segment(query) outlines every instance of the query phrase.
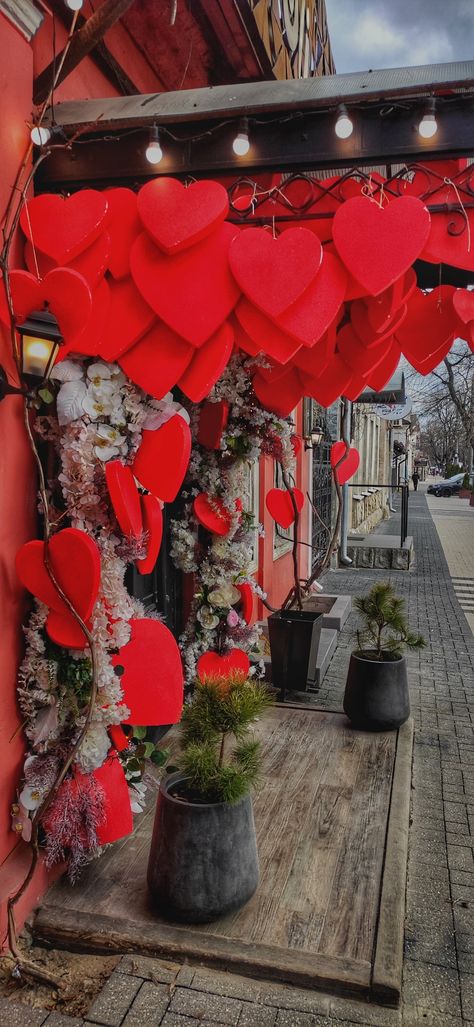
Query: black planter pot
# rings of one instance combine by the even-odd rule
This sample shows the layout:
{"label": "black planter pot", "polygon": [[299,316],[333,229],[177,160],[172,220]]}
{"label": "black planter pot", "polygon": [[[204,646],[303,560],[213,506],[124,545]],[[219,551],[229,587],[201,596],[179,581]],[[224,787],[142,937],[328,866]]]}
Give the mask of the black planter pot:
{"label": "black planter pot", "polygon": [[363,653],[353,652],[351,656],[344,697],[343,707],[354,728],[371,731],[382,731],[398,729],[408,718],[410,711],[406,661],[404,656],[384,661],[369,660]]}
{"label": "black planter pot", "polygon": [[174,797],[172,793],[187,778],[179,772],[168,776],[161,784],[158,796],[148,870],[148,885],[154,902],[159,910],[170,920],[187,923],[202,923],[214,920],[243,906],[253,895],[258,885],[259,875],[255,829],[251,798],[248,794],[236,803],[193,804]]}
{"label": "black planter pot", "polygon": [[275,687],[280,689],[283,697],[287,691],[303,691],[315,683],[316,661],[319,645],[322,617],[322,613],[313,611],[281,610],[269,616],[268,625],[272,670],[272,682]]}

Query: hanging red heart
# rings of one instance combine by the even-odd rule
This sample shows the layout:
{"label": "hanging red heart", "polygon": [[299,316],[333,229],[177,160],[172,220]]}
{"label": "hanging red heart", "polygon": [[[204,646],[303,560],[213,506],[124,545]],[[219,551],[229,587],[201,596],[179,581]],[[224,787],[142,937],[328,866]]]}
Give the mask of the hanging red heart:
{"label": "hanging red heart", "polygon": [[[133,829],[133,820],[128,786],[122,766],[115,750],[111,749],[107,758],[103,765],[87,775],[76,771],[74,777],[66,779],[61,785],[57,795],[41,822],[47,832],[54,832],[57,817],[63,817],[63,811],[69,804],[77,806],[79,791],[83,797],[92,792],[93,782],[100,786],[104,804],[104,821],[97,826],[97,844],[102,845],[109,844],[131,833]],[[81,840],[85,849],[91,840],[85,828],[71,828],[71,837],[67,835],[68,824],[61,821],[61,839],[65,849]],[[82,801],[83,809],[86,804]]]}
{"label": "hanging red heart", "polygon": [[224,536],[228,535],[232,524],[232,513],[224,504],[222,500],[215,496],[210,497],[207,493],[201,493],[194,499],[193,506],[193,511],[196,518],[203,527],[209,532],[220,536]]}
{"label": "hanging red heart", "polygon": [[233,329],[235,346],[239,348],[249,355],[252,356],[258,356],[262,351],[261,343],[255,343],[244,329],[239,320],[232,314],[230,319]]}
{"label": "hanging red heart", "polygon": [[385,357],[378,365],[367,377],[367,385],[376,392],[381,391],[389,381],[397,369],[401,356],[401,350],[396,340],[392,340],[391,345]]}
{"label": "hanging red heart", "polygon": [[[470,271],[474,270],[474,248],[471,241],[474,236],[474,221],[473,210],[465,207],[459,198],[466,195],[463,175],[455,184],[443,183],[439,190],[431,192],[429,198],[430,205],[448,205],[449,209],[432,213],[431,229],[425,246],[420,256],[424,260],[436,263],[444,263]],[[467,196],[471,197],[470,175],[471,169],[467,170]]]}
{"label": "hanging red heart", "polygon": [[180,414],[176,414],[155,431],[143,430],[142,439],[133,464],[133,473],[143,487],[147,489],[164,502],[173,502],[176,498],[185,476],[189,462],[191,450],[191,435],[189,426]]}
{"label": "hanging red heart", "polygon": [[130,710],[129,716],[123,723],[138,726],[154,726],[174,724],[180,720],[183,701],[183,673],[180,653],[177,643],[169,629],[160,621],[148,618],[130,620],[131,636],[129,642],[119,650],[118,654],[112,657],[112,663],[116,669],[123,668],[120,681],[123,692],[123,701]]}
{"label": "hanging red heart", "polygon": [[159,176],[142,187],[138,194],[138,212],[144,228],[164,253],[174,254],[199,242],[216,229],[224,220],[227,215],[229,207],[227,191],[222,185],[214,181],[199,180],[186,187],[178,180]]}
{"label": "hanging red heart", "polygon": [[124,535],[128,537],[140,537],[143,532],[142,513],[140,502],[140,495],[136,486],[134,476],[130,467],[125,465],[119,460],[113,460],[105,463],[105,474],[108,491],[114,512],[119,525]]}
{"label": "hanging red heart", "polygon": [[261,404],[267,409],[282,417],[288,416],[302,399],[302,391],[301,382],[296,369],[291,369],[283,376],[279,377],[277,381],[266,380],[259,373],[255,374],[252,384],[253,390]]}
{"label": "hanging red heart", "polygon": [[[384,341],[394,334],[397,330],[398,326],[402,323],[406,316],[407,310],[407,305],[403,305],[393,312],[388,320],[388,326],[378,332],[374,332],[369,316],[369,307],[363,299],[352,302],[350,310],[351,321],[355,334],[366,349],[376,348]],[[369,302],[375,303],[377,298],[369,298]]]}
{"label": "hanging red heart", "polygon": [[218,677],[225,678],[241,674],[247,676],[250,668],[250,662],[246,653],[242,650],[238,648],[234,648],[228,654],[223,656],[214,651],[207,651],[200,656],[197,662],[197,676],[204,681],[207,677],[214,678]]}
{"label": "hanging red heart", "polygon": [[108,282],[104,277],[99,283],[92,294],[92,305],[89,317],[82,331],[68,343],[63,344],[60,348],[55,362],[57,363],[66,358],[71,352],[94,356],[98,355],[100,347],[100,341],[103,334],[110,307],[110,290]]}
{"label": "hanging red heart", "polygon": [[474,320],[474,291],[456,288],[452,300],[454,310],[459,322],[458,329],[460,337],[464,338],[466,329]]}
{"label": "hanging red heart", "polygon": [[85,189],[78,192],[65,199],[58,194],[42,194],[28,201],[21,211],[20,224],[25,236],[43,253],[50,257],[59,265],[67,264],[93,243],[104,229],[108,210],[106,194],[98,191]]}
{"label": "hanging red heart", "polygon": [[104,361],[114,362],[136,343],[150,328],[156,319],[154,312],[148,304],[144,302],[131,277],[117,281],[109,280],[110,296],[110,308],[108,317],[101,336],[99,354]]}
{"label": "hanging red heart", "polygon": [[108,265],[110,272],[115,279],[121,279],[130,275],[130,252],[132,244],[141,232],[142,228],[137,209],[137,196],[131,189],[114,187],[104,192],[108,205],[108,211],[107,228],[112,240],[112,247]]}
{"label": "hanging red heart", "polygon": [[248,624],[250,624],[253,616],[253,601],[254,593],[251,586],[248,582],[243,582],[245,583],[235,585],[240,594],[241,618]]}
{"label": "hanging red heart", "polygon": [[258,371],[258,375],[266,381],[274,383],[280,379],[288,376],[292,369],[291,364],[283,364],[277,363],[267,356],[259,355],[255,365],[256,371]]}
{"label": "hanging red heart", "polygon": [[[10,288],[16,323],[21,323],[30,312],[42,309],[46,304],[57,319],[62,334],[67,344],[72,344],[82,332],[90,314],[92,302],[90,289],[85,279],[75,271],[67,268],[55,268],[42,280],[37,279],[27,271],[15,270],[10,272]],[[3,283],[0,298],[0,319],[5,325],[10,325],[9,312]]]}
{"label": "hanging red heart", "polygon": [[232,354],[234,335],[231,325],[226,321],[207,342],[196,352],[178,383],[180,388],[189,399],[195,403],[201,402],[208,394],[225,369]]}
{"label": "hanging red heart", "polygon": [[341,485],[348,481],[356,472],[359,466],[360,460],[359,451],[355,448],[350,448],[346,456],[346,445],[344,441],[335,442],[331,447],[330,458],[331,466],[335,471],[335,475],[338,482]]}
{"label": "hanging red heart", "polygon": [[305,378],[305,394],[315,399],[321,406],[326,407],[331,406],[333,402],[343,394],[351,379],[353,374],[352,370],[336,352],[326,367],[321,376],[309,383]]}
{"label": "hanging red heart", "polygon": [[390,202],[387,207],[382,207],[368,198],[361,196],[348,199],[336,212],[333,225],[333,240],[339,255],[351,273],[371,295],[376,295],[386,289],[409,268],[419,256],[424,247],[430,231],[430,215],[423,203],[417,197],[402,197]]}
{"label": "hanging red heart", "polygon": [[163,515],[160,501],[152,494],[141,495],[141,506],[143,525],[143,529],[148,536],[146,556],[135,561],[135,565],[140,574],[144,575],[152,572],[155,566],[160,550],[163,532]]}
{"label": "hanging red heart", "polygon": [[417,286],[416,272],[411,268],[391,286],[377,297],[367,297],[365,301],[367,309],[367,316],[371,327],[375,333],[383,332],[391,328],[394,332],[395,317],[399,309],[405,305]]}
{"label": "hanging red heart", "polygon": [[350,380],[348,384],[344,389],[343,396],[353,402],[357,400],[367,386],[367,379],[353,372]]}
{"label": "hanging red heart", "polygon": [[[102,232],[100,236],[85,250],[80,253],[75,259],[67,263],[68,269],[74,270],[86,280],[91,290],[94,290],[103,278],[108,265],[111,252],[111,239],[108,232]],[[37,250],[35,251],[31,243],[27,240],[24,251],[25,261],[29,271],[36,277],[39,271],[39,275],[42,279],[57,266],[56,262],[51,258]]]}
{"label": "hanging red heart", "polygon": [[442,358],[437,356],[444,348],[444,355],[448,352],[454,338],[456,329],[456,317],[453,305],[454,286],[439,286],[426,295],[418,288],[409,300],[406,318],[396,333],[396,338],[405,357],[415,366],[430,364],[430,357],[435,361],[429,368],[435,368]]}
{"label": "hanging red heart", "polygon": [[[290,490],[276,488],[272,488],[267,494],[265,500],[267,509],[273,519],[285,530],[289,528],[295,521],[295,513],[293,504],[291,499]],[[291,491],[293,495],[297,511],[300,513],[304,504],[304,495],[299,488],[292,488]]]}
{"label": "hanging red heart", "polygon": [[195,349],[162,322],[156,322],[140,340],[119,358],[118,362],[126,375],[146,392],[158,399],[162,399],[177,383],[185,371],[195,353]]}
{"label": "hanging red heart", "polygon": [[338,352],[346,364],[360,377],[365,377],[380,364],[387,355],[392,343],[392,338],[385,338],[377,345],[369,348],[363,344],[355,333],[352,324],[345,324],[338,333],[336,343]]}
{"label": "hanging red heart", "polygon": [[340,261],[332,253],[325,253],[319,273],[300,298],[279,316],[278,323],[281,328],[305,346],[311,347],[322,337],[334,320],[339,311],[344,298],[347,284],[347,273]]}
{"label": "hanging red heart", "polygon": [[290,336],[262,313],[246,299],[242,298],[235,309],[235,316],[245,331],[258,346],[259,350],[268,355],[282,364],[288,363],[300,347],[301,343]]}
{"label": "hanging red heart", "polygon": [[199,444],[208,449],[220,450],[222,435],[227,425],[230,409],[230,404],[226,401],[222,400],[217,402],[205,402],[202,407],[199,414],[199,424],[196,438]]}
{"label": "hanging red heart", "polygon": [[263,227],[242,231],[234,240],[230,248],[229,257],[232,273],[247,298],[270,318],[276,318],[300,297],[316,276],[320,268],[322,257],[321,243],[315,235],[306,229],[298,228],[289,230],[275,240]]}
{"label": "hanging red heart", "polygon": [[329,352],[326,343],[326,336],[310,349],[302,346],[293,359],[294,366],[301,372],[315,378],[321,376],[333,356],[333,352]]}
{"label": "hanging red heart", "polygon": [[238,229],[229,223],[224,223],[202,242],[172,257],[163,254],[144,232],[133,244],[130,259],[132,274],[139,290],[146,301],[166,324],[194,346],[200,346],[213,335],[228,316],[239,298],[239,290],[231,274],[229,264],[229,247]]}

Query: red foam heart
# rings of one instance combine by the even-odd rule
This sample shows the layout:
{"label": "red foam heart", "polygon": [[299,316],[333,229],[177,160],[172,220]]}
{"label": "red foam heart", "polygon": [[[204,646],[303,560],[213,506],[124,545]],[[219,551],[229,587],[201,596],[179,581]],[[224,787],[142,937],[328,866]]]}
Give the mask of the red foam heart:
{"label": "red foam heart", "polygon": [[[111,253],[111,239],[109,233],[104,231],[99,236],[87,249],[83,251],[74,259],[68,262],[66,266],[80,274],[85,278],[91,290],[95,289],[98,284],[102,280],[108,265]],[[31,243],[27,240],[24,252],[26,265],[31,273],[36,277],[37,271],[42,279],[57,266],[56,262],[51,258],[37,250],[35,251]]]}
{"label": "red foam heart", "polygon": [[356,335],[351,324],[346,324],[339,331],[336,342],[338,352],[344,361],[357,375],[364,377],[377,367],[386,356],[392,344],[391,338],[385,338],[375,346],[367,347]]}
{"label": "red foam heart", "polygon": [[148,618],[130,620],[131,634],[129,642],[111,659],[115,667],[122,667],[124,671],[120,679],[123,695],[123,701],[130,711],[129,717],[122,722],[138,726],[174,724],[180,720],[183,701],[183,673],[180,653],[177,643],[169,629],[160,621]]}
{"label": "red foam heart", "polygon": [[241,584],[237,584],[236,587],[240,594],[241,617],[247,624],[251,623],[253,612],[253,598],[254,594],[251,585],[247,582]]}
{"label": "red foam heart", "polygon": [[233,240],[230,250],[229,257],[232,273],[247,298],[256,306],[271,318],[276,318],[299,298],[317,275],[322,261],[322,248],[319,240],[312,232],[302,228],[290,229],[276,239],[263,228],[245,230]]}
{"label": "red foam heart", "polygon": [[[62,334],[67,344],[72,344],[84,329],[91,311],[92,300],[90,289],[85,279],[74,270],[66,268],[55,268],[47,274],[43,280],[38,280],[28,272],[20,270],[10,272],[10,288],[16,323],[21,323],[30,312],[42,309],[46,304],[57,319]],[[0,300],[0,320],[8,326],[10,321],[4,286],[3,285]]]}
{"label": "red foam heart", "polygon": [[416,287],[417,281],[415,270],[411,268],[391,286],[377,297],[370,297],[365,300],[368,319],[371,327],[375,333],[383,332],[393,326],[396,313],[400,307],[405,306]]}
{"label": "red foam heart", "polygon": [[242,297],[235,310],[235,315],[245,331],[259,348],[263,352],[282,364],[288,363],[300,347],[301,343],[289,335],[262,313],[251,303],[246,299]]}
{"label": "red foam heart", "polygon": [[[295,520],[295,514],[293,505],[291,499],[290,491],[277,488],[273,488],[267,493],[265,501],[267,509],[273,519],[284,529],[288,529]],[[294,488],[290,490],[292,491],[298,513],[302,510],[304,503],[304,495],[299,488]]]}
{"label": "red foam heart", "polygon": [[[385,327],[376,332],[373,327],[369,315],[369,308],[366,302],[362,299],[354,301],[351,305],[351,323],[355,333],[367,349],[379,347],[377,346],[395,333],[398,327],[403,321],[407,312],[407,306],[406,304],[393,311],[391,315],[386,318],[386,323]],[[377,298],[369,298],[369,301],[375,302]]]}
{"label": "red foam heart", "polygon": [[267,380],[258,373],[254,376],[252,384],[254,393],[265,408],[283,417],[288,416],[297,405],[302,397],[301,381],[296,370],[292,368],[283,376],[279,377],[277,381]]}
{"label": "red foam heart", "polygon": [[32,199],[23,207],[20,217],[20,225],[26,237],[43,253],[50,257],[59,265],[67,264],[89,247],[100,234],[105,226],[108,208],[106,194],[98,191],[85,189],[78,192],[65,199],[59,195],[43,194]]}
{"label": "red foam heart", "polygon": [[305,346],[311,347],[322,337],[336,317],[344,299],[347,283],[347,273],[340,261],[332,253],[324,253],[321,268],[315,279],[296,302],[279,316],[278,321],[279,326]]}
{"label": "red foam heart", "polygon": [[[72,614],[68,613],[63,614],[51,609],[48,615],[45,626],[47,633],[52,641],[65,648],[83,650],[88,644],[86,637]],[[91,625],[87,619],[86,625],[90,631]]]}
{"label": "red foam heart", "polygon": [[130,744],[130,740],[120,725],[112,725],[108,727],[108,733],[114,747],[117,751],[121,752],[129,748]]}
{"label": "red foam heart", "polygon": [[232,513],[224,504],[222,500],[215,496],[211,497],[206,493],[201,493],[194,499],[193,506],[193,511],[196,518],[205,529],[213,534],[224,536],[228,535],[232,524]]}
{"label": "red foam heart", "polygon": [[430,231],[430,215],[423,203],[416,197],[399,197],[383,208],[365,196],[350,198],[336,212],[333,225],[333,240],[339,255],[352,274],[371,295],[376,295],[386,289],[409,268],[419,256],[424,247]]}
{"label": "red foam heart", "polygon": [[293,363],[300,373],[300,378],[304,373],[314,378],[321,376],[330,361],[333,354],[328,352],[328,349],[324,339],[318,342],[314,347],[310,349],[303,347],[298,351],[293,360]]}
{"label": "red foam heart", "polygon": [[234,648],[226,655],[222,656],[214,651],[207,651],[200,656],[197,662],[197,674],[200,679],[204,680],[208,677],[218,677],[227,678],[235,674],[239,674],[248,675],[250,667],[250,662],[246,653],[242,650],[238,648]]}
{"label": "red foam heart", "polygon": [[92,305],[90,315],[81,333],[70,342],[60,347],[56,363],[68,356],[72,352],[82,353],[93,357],[99,354],[101,340],[109,314],[111,298],[108,281],[104,278],[99,283],[92,294]]}
{"label": "red foam heart", "polygon": [[161,177],[152,180],[142,187],[138,194],[138,212],[144,227],[158,245],[165,253],[174,254],[199,242],[206,237],[224,221],[229,209],[227,190],[219,182],[200,180],[186,187],[176,179]]}
{"label": "red foam heart", "polygon": [[396,340],[393,340],[389,349],[385,357],[378,365],[367,377],[367,384],[376,392],[381,391],[394,374],[398,366],[401,356],[401,350]]}
{"label": "red foam heart", "polygon": [[331,448],[330,457],[331,466],[335,472],[337,481],[341,485],[348,481],[356,472],[359,466],[360,460],[359,451],[355,448],[350,448],[346,457],[346,445],[344,441],[340,441],[333,444]]}
{"label": "red foam heart", "polygon": [[189,365],[179,380],[179,387],[192,402],[196,403],[200,402],[208,395],[216,381],[220,378],[231,356],[234,339],[233,329],[229,323],[225,322],[216,332],[193,356]]}
{"label": "red foam heart", "polygon": [[[76,805],[78,792],[86,793],[93,780],[100,786],[103,795],[105,819],[97,828],[97,841],[99,845],[109,844],[131,833],[133,829],[133,821],[128,786],[122,766],[116,752],[112,749],[103,765],[87,776],[77,771],[73,777],[66,779],[61,785],[56,798],[48,810],[42,822],[45,829],[50,832],[54,830],[58,807],[62,811],[68,803]],[[63,820],[61,837],[65,848],[81,840],[86,849],[89,839],[85,829],[75,827],[75,834],[69,837]]]}
{"label": "red foam heart", "polygon": [[456,314],[463,325],[467,325],[472,321],[474,321],[474,291],[456,288],[453,294],[452,302]]}
{"label": "red foam heart", "polygon": [[143,430],[142,439],[133,464],[133,473],[143,486],[164,502],[174,502],[184,479],[189,461],[191,449],[191,433],[188,425],[180,415],[175,414],[157,430]]}
{"label": "red foam heart", "polygon": [[186,340],[196,346],[200,346],[213,335],[228,316],[239,298],[239,290],[231,274],[229,264],[229,247],[238,229],[228,223],[224,223],[208,237],[198,244],[171,257],[162,253],[144,232],[133,244],[130,257],[131,271],[136,284],[145,300],[170,327]]}
{"label": "red foam heart", "polygon": [[197,439],[198,443],[208,449],[220,450],[222,435],[227,424],[230,410],[230,404],[226,401],[222,400],[217,402],[207,402],[203,404],[199,414],[199,424],[197,434]]}
{"label": "red foam heart", "polygon": [[156,322],[140,340],[119,358],[118,362],[126,375],[146,392],[158,399],[162,399],[177,383],[185,371],[195,353],[195,349],[162,322]]}
{"label": "red foam heart", "polygon": [[345,388],[343,394],[344,397],[354,402],[356,401],[367,386],[366,378],[359,375],[354,371],[348,384]]}
{"label": "red foam heart", "polygon": [[[435,211],[432,215],[430,232],[425,246],[421,254],[421,259],[436,263],[444,263],[467,270],[474,270],[474,248],[470,242],[474,236],[474,211],[468,207],[462,209],[459,197],[463,197],[466,203],[466,193],[463,187],[466,176],[461,176],[455,184],[443,183],[438,191],[431,192],[428,202],[433,205],[449,205],[450,209],[446,211]],[[467,177],[468,198],[471,198],[469,168],[466,173]]]}
{"label": "red foam heart", "polygon": [[[276,363],[268,357],[260,355],[256,365],[256,370],[258,371],[259,377],[261,377],[268,382],[275,382],[282,378],[286,377],[292,369],[290,364],[284,364]],[[296,359],[297,354],[295,354]]]}
{"label": "red foam heart", "polygon": [[144,575],[152,572],[155,566],[160,550],[163,532],[163,516],[160,502],[154,495],[146,494],[141,497],[141,506],[143,525],[143,530],[147,533],[148,537],[146,556],[135,561],[135,565],[140,574]]}
{"label": "red foam heart", "polygon": [[108,211],[107,228],[112,240],[112,248],[108,264],[110,272],[115,279],[121,279],[127,277],[130,273],[130,250],[133,243],[141,232],[142,228],[137,209],[137,196],[132,190],[125,188],[112,188],[105,192],[109,210]]}
{"label": "red foam heart", "polygon": [[234,333],[234,344],[250,356],[256,356],[260,354],[261,350],[260,344],[253,341],[235,316],[233,314],[230,319]]}
{"label": "red foam heart", "polygon": [[306,378],[305,385],[305,394],[315,399],[321,406],[326,407],[331,406],[333,402],[343,394],[351,379],[353,374],[352,370],[336,352],[327,365],[321,376],[315,379],[310,384]]}
{"label": "red foam heart", "polygon": [[108,491],[115,515],[123,534],[127,536],[139,537],[143,533],[142,512],[140,502],[140,495],[137,489],[131,468],[125,465],[119,460],[113,460],[106,463],[105,468],[105,474]]}
{"label": "red foam heart", "polygon": [[417,289],[409,300],[406,318],[396,332],[396,338],[405,357],[416,367],[423,365],[432,358],[437,361],[431,365],[433,369],[439,362],[437,356],[444,348],[446,354],[449,350],[456,331],[456,317],[453,305],[454,286],[439,286],[426,295],[422,291]]}
{"label": "red foam heart", "polygon": [[153,309],[143,300],[131,277],[117,281],[110,280],[109,284],[110,292],[110,306],[109,315],[104,326],[100,341],[99,353],[102,359],[112,362],[116,360],[135,344],[150,328],[156,318]]}

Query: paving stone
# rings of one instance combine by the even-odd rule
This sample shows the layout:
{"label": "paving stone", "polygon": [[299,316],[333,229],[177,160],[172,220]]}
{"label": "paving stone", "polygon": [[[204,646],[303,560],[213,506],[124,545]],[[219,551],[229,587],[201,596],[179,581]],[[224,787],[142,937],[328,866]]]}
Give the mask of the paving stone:
{"label": "paving stone", "polygon": [[325,1017],[293,1011],[281,1010],[277,1014],[276,1027],[333,1027],[334,1021]]}
{"label": "paving stone", "polygon": [[151,980],[157,983],[162,983],[169,984],[175,981],[180,970],[185,969],[180,964],[144,956],[127,954],[123,956],[117,968],[120,973],[133,975],[146,980]]}
{"label": "paving stone", "polygon": [[3,999],[0,1010],[0,1027],[40,1027],[44,1022],[48,1015],[48,1011],[43,1009],[35,1009],[25,1004]]}
{"label": "paving stone", "polygon": [[87,1014],[89,1021],[108,1027],[119,1027],[142,984],[141,979],[114,971],[90,1009]]}
{"label": "paving stone", "polygon": [[172,997],[170,1005],[170,1011],[202,1019],[206,1017],[219,1023],[233,1025],[237,1025],[243,1004],[235,999],[224,996],[220,996],[198,992],[182,988],[177,988]]}
{"label": "paving stone", "polygon": [[149,981],[144,981],[139,991],[122,1023],[122,1027],[154,1027],[159,1024],[170,1003],[170,987],[165,984],[156,984]]}
{"label": "paving stone", "polygon": [[431,964],[423,964],[406,960],[404,965],[403,984],[403,995],[405,1001],[415,1007],[457,1015],[461,1015],[461,1011],[459,995],[459,982],[457,972],[453,970]]}
{"label": "paving stone", "polygon": [[257,1005],[249,1002],[250,1003],[243,1003],[240,1018],[238,1022],[238,1027],[274,1027],[278,1010],[274,1007]]}
{"label": "paving stone", "polygon": [[461,973],[460,977],[461,989],[461,1000],[463,1016],[470,1019],[474,1018],[474,974]]}
{"label": "paving stone", "polygon": [[50,1013],[45,1022],[45,1027],[82,1027],[83,1023],[83,1019],[80,1017],[72,1017],[56,1011]]}

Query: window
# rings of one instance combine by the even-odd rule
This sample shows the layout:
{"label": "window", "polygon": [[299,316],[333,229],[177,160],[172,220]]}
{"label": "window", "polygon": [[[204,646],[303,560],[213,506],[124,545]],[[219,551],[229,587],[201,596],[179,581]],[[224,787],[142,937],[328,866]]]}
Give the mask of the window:
{"label": "window", "polygon": [[[293,543],[293,527],[285,529],[275,523],[273,530],[273,553],[274,559],[278,558],[291,550]],[[285,489],[286,487],[283,481],[281,466],[278,462],[274,462],[274,487],[282,489]]]}

